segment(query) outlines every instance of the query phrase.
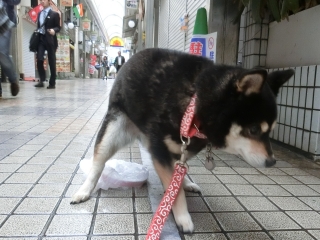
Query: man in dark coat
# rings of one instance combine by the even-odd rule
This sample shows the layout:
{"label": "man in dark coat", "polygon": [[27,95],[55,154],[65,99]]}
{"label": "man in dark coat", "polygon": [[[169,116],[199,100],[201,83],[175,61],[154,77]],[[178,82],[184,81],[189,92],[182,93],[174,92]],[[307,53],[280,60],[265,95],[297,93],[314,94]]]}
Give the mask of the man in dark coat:
{"label": "man in dark coat", "polygon": [[[18,94],[19,90],[19,83],[17,79],[17,75],[15,69],[15,67],[10,56],[11,31],[11,27],[16,25],[17,21],[15,10],[14,6],[19,4],[21,0],[2,0],[3,4],[3,6],[2,4],[3,9],[1,9],[6,11],[7,17],[10,21],[5,25],[7,26],[1,26],[3,31],[1,31],[0,38],[0,63],[1,67],[5,74],[8,78],[11,85],[10,87],[11,89],[11,93],[14,97]],[[0,97],[2,97],[2,93],[1,82],[0,85]]]}
{"label": "man in dark coat", "polygon": [[[42,0],[39,2],[43,5],[44,9],[38,14],[38,18],[37,27],[40,28],[40,42],[38,47],[37,56],[37,66],[40,80],[38,84],[35,85],[35,87],[44,87],[44,83],[46,76],[45,70],[43,65],[44,61],[45,50],[47,50],[47,58],[49,63],[50,69],[50,74],[49,85],[46,89],[54,89],[56,84],[56,52],[58,44],[56,33],[60,32],[60,16],[57,12],[53,11],[50,6],[51,0]],[[45,22],[42,28],[39,27]]]}
{"label": "man in dark coat", "polygon": [[125,63],[125,59],[122,55],[121,57],[121,50],[120,52],[119,50],[118,55],[115,59],[114,64],[117,70],[117,74],[123,64]]}

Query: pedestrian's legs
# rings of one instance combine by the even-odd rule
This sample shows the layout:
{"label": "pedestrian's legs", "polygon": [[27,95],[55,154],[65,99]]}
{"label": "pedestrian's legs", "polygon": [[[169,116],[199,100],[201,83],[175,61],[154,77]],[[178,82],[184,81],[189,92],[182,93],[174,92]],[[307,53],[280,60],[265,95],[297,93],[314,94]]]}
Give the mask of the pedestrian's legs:
{"label": "pedestrian's legs", "polygon": [[105,67],[101,67],[101,76],[100,76],[103,80],[105,76]]}
{"label": "pedestrian's legs", "polygon": [[11,30],[7,31],[2,35],[0,35],[0,62],[1,68],[4,72],[5,74],[8,78],[10,83],[17,83],[17,76],[16,74],[15,67],[9,54],[10,46]]}
{"label": "pedestrian's legs", "polygon": [[116,68],[116,72],[115,77],[116,77],[120,68],[120,66],[119,64]]}
{"label": "pedestrian's legs", "polygon": [[49,62],[50,70],[50,76],[49,85],[54,87],[56,84],[56,58],[55,49],[52,47],[48,46],[47,48],[47,52],[48,52],[47,58]]}
{"label": "pedestrian's legs", "polygon": [[[8,30],[1,35],[0,36],[0,62],[1,68],[5,74],[8,78],[10,83],[11,93],[14,96],[18,95],[19,90],[19,85],[16,74],[15,67],[9,54],[10,45],[11,37],[11,30]],[[1,96],[2,94],[2,89],[1,91]]]}
{"label": "pedestrian's legs", "polygon": [[46,78],[46,75],[44,67],[44,61],[45,49],[44,36],[40,35],[40,40],[37,53],[37,67],[41,85],[42,85]]}

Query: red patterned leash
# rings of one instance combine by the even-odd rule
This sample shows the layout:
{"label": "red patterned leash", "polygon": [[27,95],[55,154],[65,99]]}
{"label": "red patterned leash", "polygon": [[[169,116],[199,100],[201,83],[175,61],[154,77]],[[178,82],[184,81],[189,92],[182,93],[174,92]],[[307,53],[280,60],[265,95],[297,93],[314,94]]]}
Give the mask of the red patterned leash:
{"label": "red patterned leash", "polygon": [[198,120],[195,116],[195,112],[196,102],[197,95],[195,93],[192,97],[190,102],[185,112],[181,122],[180,129],[180,133],[183,137],[187,138],[190,137],[197,137],[202,139],[206,139],[207,137],[202,133],[200,133],[198,127],[200,124]]}
{"label": "red patterned leash", "polygon": [[[171,180],[170,184],[163,197],[153,218],[150,226],[148,230],[146,240],[156,240],[160,239],[161,232],[165,222],[171,210],[173,204],[176,198],[182,183],[183,179],[187,172],[186,161],[186,154],[185,152],[187,147],[190,143],[190,138],[194,136],[196,137],[205,139],[207,137],[205,135],[199,132],[197,125],[199,126],[199,122],[197,120],[194,116],[195,110],[196,94],[191,99],[190,103],[187,108],[181,122],[180,135],[182,143],[181,152],[181,156],[180,161],[177,162],[175,166],[173,176]],[[183,141],[183,137],[187,138],[187,142]]]}
{"label": "red patterned leash", "polygon": [[171,210],[173,204],[176,198],[183,180],[185,175],[187,171],[187,168],[179,163],[175,165],[174,173],[171,182],[162,199],[154,216],[148,231],[147,235],[146,240],[156,240],[160,239],[160,235],[165,222]]}

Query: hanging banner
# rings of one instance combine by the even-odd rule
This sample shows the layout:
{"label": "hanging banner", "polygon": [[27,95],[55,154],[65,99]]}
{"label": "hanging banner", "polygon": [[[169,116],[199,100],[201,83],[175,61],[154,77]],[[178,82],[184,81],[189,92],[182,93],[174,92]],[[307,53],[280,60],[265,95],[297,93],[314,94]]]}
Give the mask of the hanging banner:
{"label": "hanging banner", "polygon": [[73,0],[60,0],[60,6],[69,7],[73,7]]}
{"label": "hanging banner", "polygon": [[95,65],[97,57],[96,55],[90,55],[90,63],[91,65]]}
{"label": "hanging banner", "polygon": [[95,67],[97,56],[95,55],[90,55],[90,62],[88,72],[89,70],[89,74],[94,74]]}
{"label": "hanging banner", "polygon": [[215,33],[205,34],[197,34],[193,35],[190,44],[189,53],[195,55],[206,57],[210,59],[214,62],[216,62],[216,48],[217,36],[217,32],[213,32]]}
{"label": "hanging banner", "polygon": [[86,18],[82,20],[82,31],[90,31],[91,29],[91,21],[88,19]]}
{"label": "hanging banner", "polygon": [[56,64],[57,72],[70,72],[70,51],[69,40],[69,36],[57,35],[58,41],[58,48],[56,52]]}

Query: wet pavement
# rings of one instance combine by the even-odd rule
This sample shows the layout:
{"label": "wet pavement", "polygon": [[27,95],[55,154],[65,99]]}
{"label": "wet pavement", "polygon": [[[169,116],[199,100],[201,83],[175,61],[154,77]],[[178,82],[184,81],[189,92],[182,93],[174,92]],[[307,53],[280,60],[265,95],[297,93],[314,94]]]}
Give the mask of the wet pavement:
{"label": "wet pavement", "polygon": [[[70,198],[85,179],[79,167],[80,159],[92,157],[95,137],[102,119],[108,107],[108,96],[114,80],[85,79],[58,80],[55,90],[33,88],[34,82],[20,82],[21,90],[18,97],[10,97],[9,83],[3,83],[3,97],[0,101],[0,239],[73,239],[77,240],[88,239],[136,240],[145,239],[145,235],[153,214],[163,194],[163,190],[159,179],[155,173],[149,155],[143,147],[137,142],[116,154],[113,158],[140,163],[149,168],[148,183],[141,188],[121,190],[117,189],[101,190],[94,194],[89,201],[76,205],[69,205]],[[212,171],[205,170],[203,162],[204,152],[200,154],[189,162],[190,168],[188,177],[202,188],[202,193],[187,193],[188,206],[195,226],[195,232],[191,235],[185,235],[178,232],[172,216],[168,219],[161,239],[282,239],[320,239],[320,165],[274,143],[275,156],[279,159],[274,168],[253,168],[237,156],[218,151],[214,152],[217,167]]]}

